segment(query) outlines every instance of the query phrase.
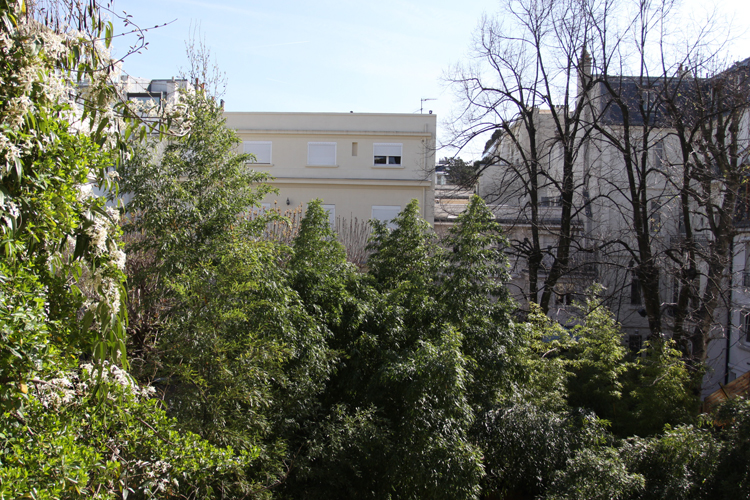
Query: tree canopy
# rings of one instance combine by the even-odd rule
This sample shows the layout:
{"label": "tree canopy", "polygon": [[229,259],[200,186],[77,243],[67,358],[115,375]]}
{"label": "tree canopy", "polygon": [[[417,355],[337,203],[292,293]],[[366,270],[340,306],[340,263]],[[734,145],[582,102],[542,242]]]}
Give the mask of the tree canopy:
{"label": "tree canopy", "polygon": [[[509,497],[528,498],[742,498],[750,495],[747,447],[750,407],[746,400],[729,401],[714,415],[699,417],[687,365],[672,341],[654,338],[642,353],[629,352],[621,342],[622,331],[594,289],[568,325],[556,323],[534,307],[526,317],[517,316],[508,292],[508,243],[488,206],[475,195],[443,239],[422,219],[415,199],[389,225],[373,221],[367,260],[361,269],[348,262],[320,200],[311,201],[291,245],[268,237],[267,224],[287,224],[281,217],[252,210],[271,188],[237,151],[238,137],[224,125],[220,104],[198,88],[181,96],[179,134],[155,136],[153,124],[131,122],[102,79],[76,98],[72,81],[101,78],[111,66],[92,41],[110,42],[111,27],[91,3],[88,35],[60,33],[28,17],[22,4],[0,1],[0,94],[0,255],[0,498],[388,498],[392,499]],[[115,208],[91,194],[92,183],[113,194],[127,193],[129,204]]]}

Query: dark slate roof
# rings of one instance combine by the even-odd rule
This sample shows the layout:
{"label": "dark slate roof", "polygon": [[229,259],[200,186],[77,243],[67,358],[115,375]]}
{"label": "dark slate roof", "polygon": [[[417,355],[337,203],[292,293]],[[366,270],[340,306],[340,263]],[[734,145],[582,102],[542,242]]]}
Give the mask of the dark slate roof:
{"label": "dark slate roof", "polygon": [[[666,109],[660,103],[658,96],[664,85],[664,80],[660,78],[654,78],[626,76],[609,76],[608,80],[615,94],[619,95],[627,105],[630,126],[639,126],[645,124],[647,119],[649,124],[655,125],[664,124],[666,120]],[[599,102],[599,110],[602,123],[610,125],[622,125],[624,121],[623,110],[610,95],[604,83],[597,83],[597,94],[603,97]],[[642,105],[644,113],[641,112]]]}

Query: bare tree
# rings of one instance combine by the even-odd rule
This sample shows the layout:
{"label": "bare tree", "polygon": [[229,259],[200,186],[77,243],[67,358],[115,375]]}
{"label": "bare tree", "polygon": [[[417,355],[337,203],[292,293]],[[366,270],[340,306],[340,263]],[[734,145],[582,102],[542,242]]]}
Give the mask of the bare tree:
{"label": "bare tree", "polygon": [[[512,240],[513,250],[527,264],[528,286],[523,295],[528,301],[539,302],[543,310],[548,311],[556,284],[572,272],[571,250],[579,247],[577,222],[589,200],[575,197],[583,180],[576,175],[576,163],[588,133],[582,100],[592,82],[582,67],[588,63],[584,55],[591,29],[586,2],[546,0],[508,1],[502,13],[495,18],[484,18],[476,36],[474,51],[475,66],[457,66],[448,79],[457,91],[463,106],[454,124],[452,146],[460,147],[481,134],[495,130],[495,143],[490,145],[478,175],[495,172],[491,190],[482,193],[489,202],[518,208],[513,216],[504,221],[506,225],[530,227],[528,236]],[[545,234],[552,235],[555,242],[544,249],[542,241]]]}
{"label": "bare tree", "polygon": [[528,278],[523,296],[549,312],[552,297],[579,272],[596,263],[596,273],[587,273],[586,280],[605,282],[610,306],[635,329],[645,326],[652,335],[675,334],[686,355],[703,362],[712,329],[716,327],[726,300],[738,195],[743,183],[747,145],[742,144],[743,124],[748,115],[747,63],[721,72],[720,45],[713,44],[715,32],[709,24],[689,35],[676,31],[674,2],[646,0],[508,0],[499,19],[483,19],[475,39],[475,66],[458,66],[449,78],[463,103],[454,127],[453,146],[459,147],[482,133],[493,132],[482,167],[479,191],[491,204],[510,232],[514,251],[525,263]]}
{"label": "bare tree", "polygon": [[220,99],[225,95],[227,84],[227,77],[225,72],[220,69],[211,50],[207,44],[205,36],[201,31],[200,24],[191,24],[188,38],[185,42],[185,47],[188,64],[186,69],[181,68],[178,75],[201,88],[209,95],[215,99]]}
{"label": "bare tree", "polygon": [[748,145],[743,136],[742,124],[750,108],[748,97],[750,89],[748,60],[718,72],[715,67],[698,66],[698,61],[693,62],[690,68],[683,66],[680,84],[664,94],[664,103],[669,112],[670,126],[678,141],[683,174],[679,187],[682,230],[681,245],[668,253],[674,265],[678,287],[672,333],[695,358],[703,360],[718,308],[731,308],[727,294],[729,288],[733,241],[737,232],[736,222],[747,216],[740,195],[746,176]]}
{"label": "bare tree", "polygon": [[[670,55],[667,48],[672,45],[669,21],[674,5],[670,2],[638,1],[629,25],[630,36],[612,35],[599,28],[598,74],[592,76],[596,83],[589,102],[602,112],[592,126],[599,149],[608,152],[609,167],[600,172],[599,194],[620,218],[619,226],[608,225],[599,231],[601,248],[608,248],[611,266],[627,266],[631,281],[631,300],[642,303],[650,334],[672,333],[680,342],[685,354],[698,362],[705,361],[711,330],[718,324],[720,308],[727,305],[728,269],[733,238],[737,193],[741,180],[739,131],[740,121],[747,108],[747,86],[744,71],[710,72],[720,64],[719,52],[706,50],[710,27],[698,32],[683,52]],[[614,164],[621,166],[621,176],[610,167]],[[619,50],[606,52],[607,42]],[[623,76],[628,70],[632,76]]]}

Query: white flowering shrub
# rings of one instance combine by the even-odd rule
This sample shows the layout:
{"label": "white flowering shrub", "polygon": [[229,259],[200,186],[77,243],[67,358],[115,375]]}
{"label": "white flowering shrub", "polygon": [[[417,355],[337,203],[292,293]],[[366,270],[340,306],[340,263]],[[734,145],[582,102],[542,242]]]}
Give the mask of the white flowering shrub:
{"label": "white flowering shrub", "polygon": [[[0,408],[22,408],[31,379],[45,378],[47,373],[67,369],[81,354],[98,361],[109,360],[126,363],[124,336],[124,254],[121,248],[117,211],[105,209],[104,200],[91,196],[86,186],[92,181],[116,191],[115,179],[107,175],[119,156],[120,131],[125,121],[114,119],[113,90],[107,83],[111,66],[102,42],[105,24],[94,25],[90,34],[73,31],[58,33],[44,27],[25,13],[23,2],[0,1],[0,51],[3,63],[0,67],[0,261]],[[79,91],[76,82],[86,80],[85,91]]]}
{"label": "white flowering shrub", "polygon": [[[260,486],[249,484],[245,478],[247,468],[258,459],[258,451],[253,449],[236,452],[230,448],[214,447],[195,434],[182,431],[174,420],[168,418],[157,399],[152,398],[153,388],[140,388],[126,371],[113,364],[105,362],[100,364],[89,363],[51,379],[30,381],[29,396],[23,417],[11,412],[0,413],[0,445],[4,450],[0,464],[0,498],[70,499],[77,498],[112,499],[212,498],[220,493],[232,498],[251,496],[262,491]],[[102,400],[94,395],[102,386],[107,397]]]}
{"label": "white flowering shrub", "polygon": [[264,490],[249,483],[245,473],[259,453],[250,446],[240,452],[213,446],[198,436],[185,431],[167,416],[152,387],[140,387],[128,373],[125,349],[126,299],[124,285],[125,252],[122,247],[118,211],[105,207],[105,200],[90,195],[92,182],[110,193],[118,193],[116,166],[127,153],[126,140],[165,125],[183,133],[190,128],[189,115],[178,103],[167,111],[175,113],[175,120],[133,120],[138,111],[117,100],[116,88],[109,83],[113,66],[105,52],[112,35],[111,25],[100,19],[97,1],[56,5],[87,16],[88,34],[66,29],[56,33],[33,20],[19,1],[0,0],[0,273],[0,491],[0,498],[64,499],[69,498],[174,498],[249,497]]}

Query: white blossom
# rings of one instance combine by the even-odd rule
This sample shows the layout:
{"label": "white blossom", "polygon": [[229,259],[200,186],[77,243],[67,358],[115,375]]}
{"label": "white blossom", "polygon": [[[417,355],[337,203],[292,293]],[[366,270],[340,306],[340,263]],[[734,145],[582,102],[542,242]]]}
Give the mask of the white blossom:
{"label": "white blossom", "polygon": [[100,254],[107,251],[107,240],[108,234],[106,221],[99,217],[97,217],[94,221],[92,225],[88,228],[87,233],[90,238],[92,243],[95,248],[95,253]]}
{"label": "white blossom", "polygon": [[125,270],[126,260],[126,253],[119,249],[114,251],[111,255],[114,262],[117,267],[121,270]]}

